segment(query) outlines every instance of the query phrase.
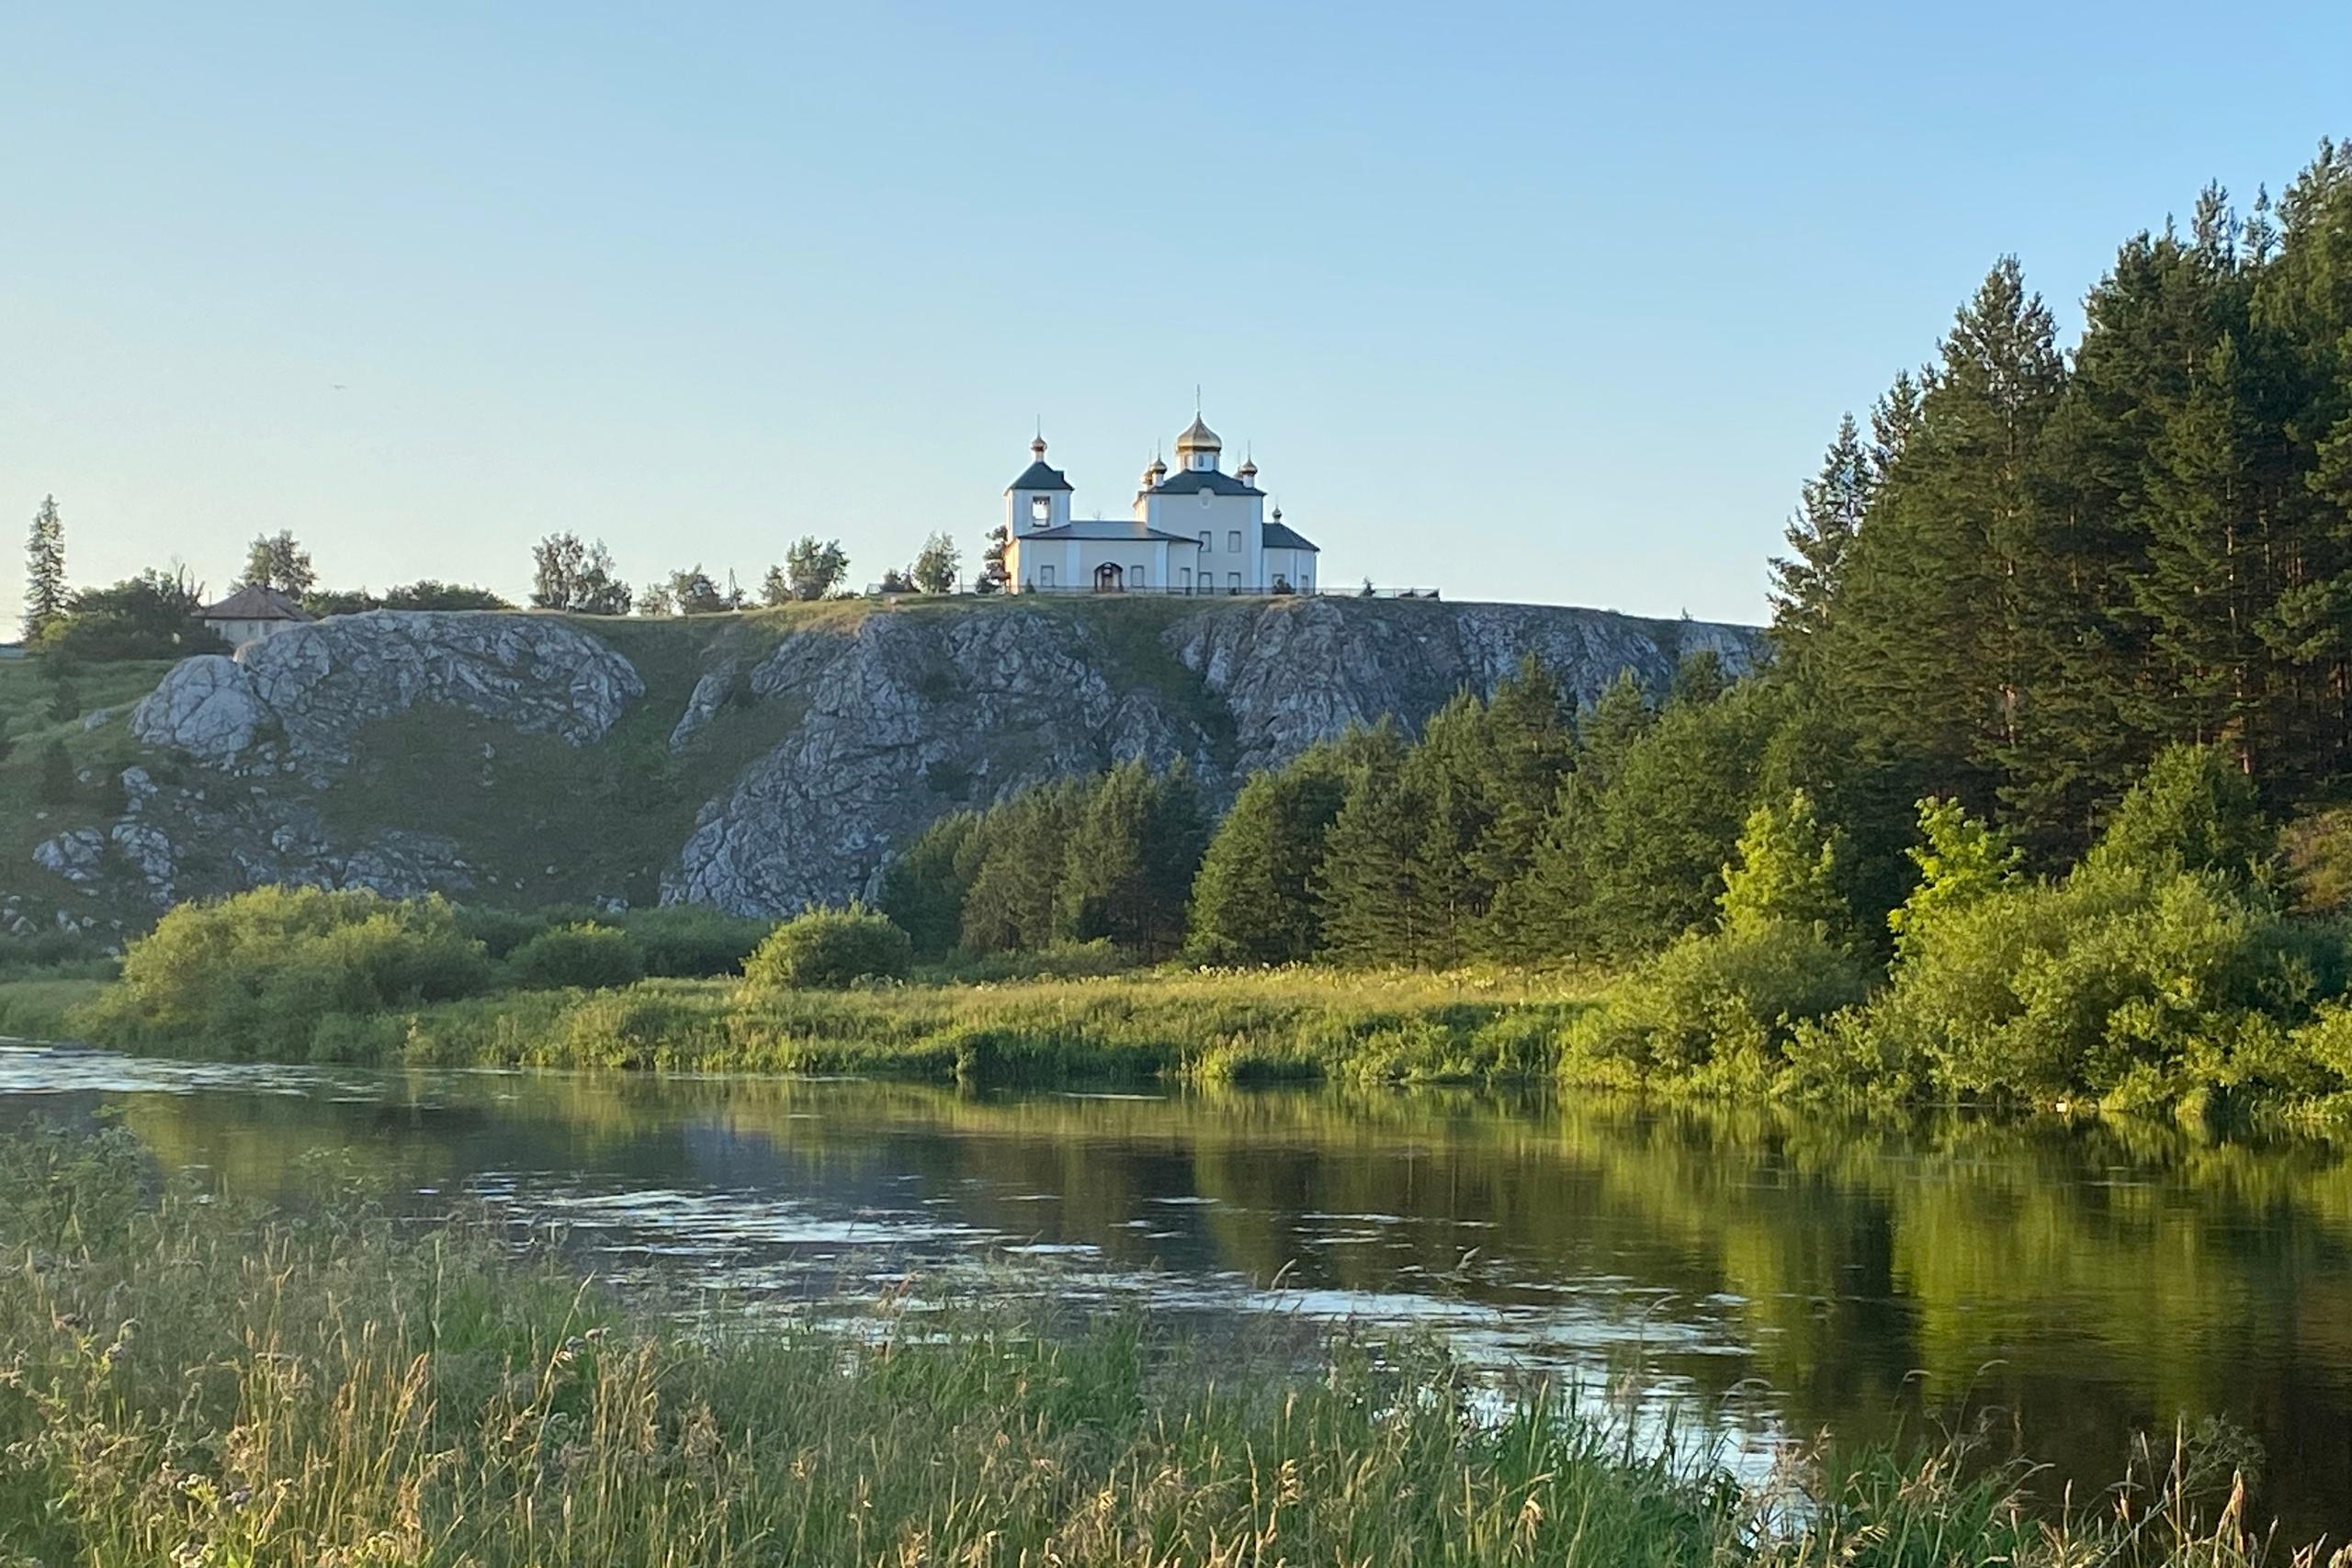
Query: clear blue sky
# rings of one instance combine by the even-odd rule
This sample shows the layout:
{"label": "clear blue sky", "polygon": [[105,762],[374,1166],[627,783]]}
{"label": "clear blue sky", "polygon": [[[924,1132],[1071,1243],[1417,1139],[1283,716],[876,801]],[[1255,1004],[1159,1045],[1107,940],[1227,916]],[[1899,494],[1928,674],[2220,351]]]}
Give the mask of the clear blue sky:
{"label": "clear blue sky", "polygon": [[2202,182],[2282,186],[2324,134],[2352,133],[2352,5],[2313,0],[2238,8],[2062,3],[1956,6],[11,6],[0,9],[0,590],[13,623],[24,526],[45,492],[61,501],[77,582],[180,557],[218,590],[254,533],[293,527],[337,586],[445,577],[523,592],[532,540],[555,528],[605,537],[632,580],[695,562],[752,581],[802,532],[842,537],[864,583],[944,527],[976,553],[1038,417],[1087,513],[1125,514],[1138,470],[1205,395],[1206,417],[1323,549],[1327,581],[1439,584],[1450,594],[1760,618],[1766,555],[1836,421],[1920,359],[1995,257],[2014,250],[2072,334],[2080,299],[2127,233],[2187,210]]}

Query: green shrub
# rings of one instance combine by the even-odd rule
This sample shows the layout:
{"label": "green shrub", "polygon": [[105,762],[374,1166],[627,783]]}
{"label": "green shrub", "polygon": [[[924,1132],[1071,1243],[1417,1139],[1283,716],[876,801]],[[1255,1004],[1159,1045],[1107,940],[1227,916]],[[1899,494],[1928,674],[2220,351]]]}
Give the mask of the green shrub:
{"label": "green shrub", "polygon": [[642,950],[645,972],[651,976],[685,978],[712,977],[738,974],[752,952],[775,926],[775,921],[765,917],[737,917],[703,906],[675,905],[630,910],[617,918],[620,925]]}
{"label": "green shrub", "polygon": [[2197,1089],[2311,1091],[2325,1068],[2288,1047],[2293,1031],[2344,987],[2345,953],[2341,930],[2287,919],[2266,889],[2215,872],[2151,869],[2096,857],[2060,883],[2023,884],[1979,897],[1905,932],[1905,955],[1890,987],[1853,1021],[1842,1045],[1865,1062],[1921,1064],[1947,1091],[2041,1100],[2113,1095],[2133,1104],[2172,1100]]}
{"label": "green shrub", "polygon": [[457,906],[455,915],[458,928],[465,935],[481,942],[492,960],[504,960],[516,949],[557,924],[557,917],[548,911],[523,911],[476,905]]}
{"label": "green shrub", "polygon": [[574,988],[605,989],[629,985],[643,977],[647,968],[643,953],[634,937],[616,928],[584,922],[546,931],[515,949],[506,961],[508,972],[518,985],[536,989]]}
{"label": "green shrub", "polygon": [[1781,921],[1746,924],[1736,931],[1688,934],[1619,981],[1596,1007],[1569,1024],[1563,1072],[1576,1081],[1632,1084],[1653,1078],[1723,1087],[1763,1088],[1781,1071],[1798,1027],[1861,1000],[1869,981],[1864,965],[1815,925]]}
{"label": "green shrub", "polygon": [[886,916],[854,903],[845,910],[814,910],[779,925],[751,956],[744,967],[746,981],[753,987],[776,989],[838,988],[865,978],[904,979],[911,964],[911,944],[906,933]]}
{"label": "green shrub", "polygon": [[483,946],[459,931],[452,907],[438,897],[394,901],[367,891],[266,887],[216,901],[185,904],[168,912],[150,934],[132,942],[124,957],[120,982],[75,1015],[74,1023],[100,1041],[155,1049],[200,1048],[219,1055],[297,1059],[309,1055],[320,1021],[334,1013],[362,1014],[473,994],[488,988],[492,974]]}
{"label": "green shrub", "polygon": [[94,933],[53,928],[21,935],[0,935],[0,980],[98,978],[111,976],[118,960],[107,951],[108,943]]}

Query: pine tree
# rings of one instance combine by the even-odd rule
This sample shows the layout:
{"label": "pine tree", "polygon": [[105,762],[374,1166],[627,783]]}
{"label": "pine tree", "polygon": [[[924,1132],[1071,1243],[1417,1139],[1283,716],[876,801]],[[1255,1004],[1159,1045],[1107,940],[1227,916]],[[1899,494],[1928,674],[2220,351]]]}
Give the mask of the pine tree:
{"label": "pine tree", "polygon": [[1838,615],[1825,630],[1820,667],[1829,675],[1829,698],[1853,717],[1863,763],[1902,774],[1906,787],[1927,784],[1978,799],[1989,799],[2039,670],[2026,629],[2026,599],[2047,569],[2035,458],[2064,380],[2048,310],[2026,288],[2015,259],[2003,259],[1956,319],[1943,344],[1940,365],[1919,393],[1916,417],[1904,411],[1901,383],[1883,410],[1885,457],[1863,523],[1846,553]]}
{"label": "pine tree", "polygon": [[1515,891],[1529,878],[1552,811],[1575,764],[1577,733],[1563,690],[1547,667],[1532,654],[1499,683],[1485,712],[1489,768],[1486,787],[1489,801],[1487,828],[1470,852],[1473,868],[1487,887],[1488,911],[1476,939],[1479,951],[1495,956],[1517,956],[1521,950],[1516,932]]}
{"label": "pine tree", "polygon": [[1324,856],[1328,833],[1345,798],[1349,773],[1337,746],[1314,747],[1283,768],[1252,773],[1212,836],[1193,885],[1188,917],[1186,956],[1195,963],[1229,965],[1280,964],[1311,959],[1321,947],[1320,921],[1313,892],[1315,871]]}
{"label": "pine tree", "polygon": [[67,608],[64,536],[61,514],[52,495],[45,498],[32,523],[27,550],[27,580],[21,636],[28,644],[36,642],[50,626],[61,619]]}
{"label": "pine tree", "polygon": [[794,597],[788,581],[781,565],[771,565],[766,570],[760,588],[760,602],[765,607],[776,607],[791,603]]}
{"label": "pine tree", "polygon": [[1631,669],[1622,671],[1578,722],[1569,764],[1532,848],[1527,871],[1504,887],[1489,922],[1489,947],[1505,955],[1527,961],[1586,954],[1596,951],[1592,902],[1592,871],[1600,807],[1619,776],[1627,756],[1657,717]]}
{"label": "pine tree", "polygon": [[1030,788],[984,813],[969,849],[974,856],[962,909],[962,947],[977,954],[1044,948],[1055,939],[1057,903],[1069,840],[1085,804],[1088,789],[1081,781],[1065,779]]}
{"label": "pine tree", "polygon": [[1089,790],[1068,838],[1054,903],[1056,934],[1078,942],[1104,941],[1151,959],[1165,957],[1182,946],[1185,936],[1185,899],[1200,863],[1205,838],[1198,791],[1188,768],[1180,762],[1161,774],[1139,759],[1115,766]]}
{"label": "pine tree", "polygon": [[878,901],[880,908],[908,934],[916,955],[935,960],[945,956],[961,942],[965,904],[974,867],[973,847],[981,830],[979,813],[956,812],[933,822],[885,871]]}
{"label": "pine tree", "polygon": [[1839,587],[1847,554],[1867,512],[1877,468],[1851,414],[1842,417],[1818,477],[1803,487],[1798,511],[1784,533],[1792,553],[1770,561],[1774,641],[1781,660],[1800,663],[1814,657]]}
{"label": "pine tree", "polygon": [[1352,779],[1325,841],[1325,852],[1313,880],[1326,956],[1345,965],[1414,964],[1423,961],[1428,948],[1428,918],[1414,874],[1413,852],[1422,829],[1422,803],[1409,794],[1401,749],[1373,753]]}

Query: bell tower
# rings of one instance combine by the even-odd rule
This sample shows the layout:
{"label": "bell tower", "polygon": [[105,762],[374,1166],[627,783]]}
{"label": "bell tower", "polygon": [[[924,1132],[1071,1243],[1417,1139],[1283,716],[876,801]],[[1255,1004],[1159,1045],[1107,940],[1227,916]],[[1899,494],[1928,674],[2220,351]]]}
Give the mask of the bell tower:
{"label": "bell tower", "polygon": [[1046,463],[1046,443],[1040,433],[1031,444],[1032,463],[1007,487],[1005,524],[1009,538],[1017,539],[1023,536],[1069,524],[1071,488],[1064,475]]}

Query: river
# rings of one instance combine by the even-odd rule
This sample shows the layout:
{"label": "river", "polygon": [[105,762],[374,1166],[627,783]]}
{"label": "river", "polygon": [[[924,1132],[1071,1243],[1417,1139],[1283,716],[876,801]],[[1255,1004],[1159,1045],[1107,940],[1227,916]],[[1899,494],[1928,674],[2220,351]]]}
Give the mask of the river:
{"label": "river", "polygon": [[2129,1436],[2223,1416],[2262,1447],[2258,1511],[2278,1513],[2295,1539],[2352,1529],[2352,1163],[2329,1144],[2204,1140],[2171,1126],[1939,1117],[1884,1126],[1785,1111],[1519,1101],[1470,1093],[983,1093],[867,1081],[351,1070],[158,1062],[83,1052],[0,1046],[0,1134],[35,1115],[80,1123],[118,1116],[165,1167],[246,1197],[296,1199],[331,1168],[421,1220],[478,1200],[525,1224],[557,1226],[574,1257],[616,1283],[714,1288],[764,1310],[839,1312],[891,1291],[940,1301],[977,1292],[1089,1305],[1140,1301],[1182,1315],[1272,1314],[1438,1333],[1497,1373],[1555,1372],[1614,1417],[1707,1435],[1727,1464],[1758,1467],[1791,1437],[1909,1438],[1982,1421],[2050,1467],[2038,1487],[2084,1498],[2121,1473]]}

